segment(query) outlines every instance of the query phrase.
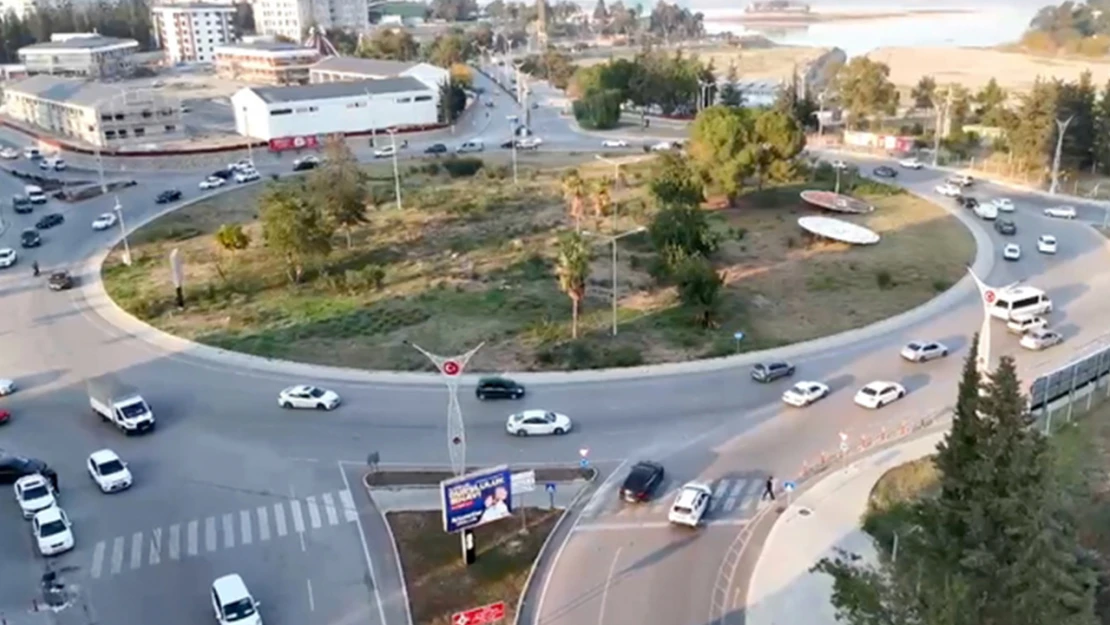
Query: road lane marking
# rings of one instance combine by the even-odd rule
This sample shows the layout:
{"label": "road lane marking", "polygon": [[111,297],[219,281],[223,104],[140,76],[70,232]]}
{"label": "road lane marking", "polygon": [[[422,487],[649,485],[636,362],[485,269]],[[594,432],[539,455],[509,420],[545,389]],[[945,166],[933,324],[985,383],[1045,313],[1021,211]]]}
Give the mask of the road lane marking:
{"label": "road lane marking", "polygon": [[329,492],[322,495],[323,503],[329,525],[333,526],[338,524],[338,514],[333,497]]}
{"label": "road lane marking", "polygon": [[[584,523],[575,528],[574,532],[609,531],[650,530],[677,527],[669,522],[657,522],[621,523]],[[749,524],[747,519],[713,519],[703,521],[702,526],[743,526]]]}
{"label": "road lane marking", "polygon": [[241,545],[247,545],[252,543],[252,538],[251,516],[249,510],[241,510],[240,515]]}
{"label": "road lane marking", "polygon": [[283,537],[287,534],[286,521],[283,504],[277,502],[274,506],[274,517],[277,536]]}
{"label": "road lane marking", "polygon": [[313,590],[311,580],[307,578],[306,582],[307,584],[308,598],[310,611],[314,611],[315,607]]}
{"label": "road lane marking", "polygon": [[738,481],[732,489],[725,507],[727,511],[731,511],[736,507],[738,499],[747,481]]}
{"label": "road lane marking", "polygon": [[340,499],[344,510],[344,514],[347,522],[353,522],[358,519],[358,513],[351,492],[348,490],[342,490],[340,493]]}
{"label": "road lane marking", "polygon": [[301,502],[295,499],[290,502],[294,529],[298,533],[303,533],[305,530],[304,522],[301,507]]}
{"label": "road lane marking", "polygon": [[312,529],[319,529],[321,526],[321,521],[320,512],[317,505],[315,497],[311,496],[306,498],[306,502]]}
{"label": "road lane marking", "polygon": [[143,536],[142,532],[137,532],[132,535],[131,548],[130,568],[134,570],[140,567],[142,563],[142,556]]}
{"label": "road lane marking", "polygon": [[[373,590],[380,623],[386,623],[386,617],[377,579],[375,574],[373,562],[371,558],[364,529],[361,523],[361,519],[356,516],[355,521],[358,532],[367,570]],[[342,465],[337,461],[337,467],[344,484],[345,490],[350,491],[350,484]],[[407,600],[407,587],[402,583],[402,590]]]}
{"label": "road lane marking", "polygon": [[217,546],[216,521],[215,517],[207,517],[205,521],[205,535],[206,551],[211,552],[216,551]]}
{"label": "road lane marking", "polygon": [[603,625],[607,601],[608,595],[616,568],[617,562],[624,547],[618,547],[614,555],[605,583],[602,594],[598,617],[598,625]]}
{"label": "road lane marking", "polygon": [[91,577],[95,579],[100,577],[103,565],[106,548],[106,544],[104,541],[100,541],[95,545],[90,572]]}
{"label": "road lane marking", "polygon": [[114,539],[112,557],[110,570],[112,575],[118,574],[121,570],[123,561],[123,555],[125,543],[125,538],[121,536]]}
{"label": "road lane marking", "polygon": [[711,509],[715,510],[723,504],[724,496],[728,486],[728,480],[720,480],[711,498]]}
{"label": "road lane marking", "polygon": [[196,556],[198,552],[198,528],[199,524],[197,520],[193,520],[188,523],[187,530],[187,554],[190,556]]}
{"label": "road lane marking", "polygon": [[270,531],[268,519],[268,508],[262,506],[257,509],[257,516],[259,528],[259,538],[260,542],[267,542],[270,538]]}
{"label": "road lane marking", "polygon": [[234,547],[234,518],[232,514],[228,513],[223,515],[222,519],[222,523],[224,539],[224,549]]}
{"label": "road lane marking", "polygon": [[152,538],[150,544],[150,552],[148,561],[149,565],[155,565],[160,564],[162,537],[162,528],[155,528],[152,532]]}
{"label": "road lane marking", "polygon": [[171,560],[179,560],[180,556],[180,524],[175,524],[169,527],[169,534],[168,553]]}

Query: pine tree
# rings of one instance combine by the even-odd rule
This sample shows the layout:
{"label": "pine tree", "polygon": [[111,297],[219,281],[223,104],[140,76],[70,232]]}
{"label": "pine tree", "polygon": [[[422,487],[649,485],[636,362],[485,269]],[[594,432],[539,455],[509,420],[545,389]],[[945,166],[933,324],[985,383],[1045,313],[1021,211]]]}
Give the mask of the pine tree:
{"label": "pine tree", "polygon": [[743,106],[744,97],[738,85],[739,79],[737,68],[734,62],[730,62],[726,74],[725,81],[720,91],[720,104],[724,106],[735,107]]}
{"label": "pine tree", "polygon": [[1101,93],[1095,113],[1095,132],[1094,157],[1097,170],[1103,173],[1110,172],[1110,81],[1108,81]]}
{"label": "pine tree", "polygon": [[1017,124],[1008,132],[1014,160],[1028,171],[1046,172],[1055,144],[1056,125],[1054,121],[1058,108],[1059,88],[1057,83],[1038,79],[1030,92],[1024,96],[1015,118]]}
{"label": "pine tree", "polygon": [[1088,170],[1094,160],[1096,122],[1097,90],[1092,81],[1092,77],[1090,71],[1084,71],[1077,82],[1065,84],[1061,86],[1057,117],[1061,120],[1072,118],[1065,133],[1062,151],[1062,159],[1067,167]]}

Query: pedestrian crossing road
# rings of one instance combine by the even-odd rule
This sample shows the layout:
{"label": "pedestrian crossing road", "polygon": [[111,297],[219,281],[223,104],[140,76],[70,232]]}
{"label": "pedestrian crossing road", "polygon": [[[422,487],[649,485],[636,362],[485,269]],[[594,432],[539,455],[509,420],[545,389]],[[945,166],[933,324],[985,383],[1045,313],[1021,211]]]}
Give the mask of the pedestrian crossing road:
{"label": "pedestrian crossing road", "polygon": [[[650,501],[638,504],[627,503],[619,499],[617,484],[611,490],[600,491],[584,507],[580,520],[580,528],[588,530],[592,524],[600,529],[612,525],[613,529],[634,528],[641,521],[646,528],[665,524],[669,510],[679,489],[687,482],[668,478]],[[770,502],[762,500],[766,477],[753,475],[749,477],[719,479],[708,483],[713,492],[705,519],[707,523],[732,524],[741,524]]]}
{"label": "pedestrian crossing road", "polygon": [[176,561],[218,551],[273,540],[358,520],[358,514],[350,490],[343,490],[299,499],[290,499],[250,509],[202,518],[101,541],[94,546],[89,572],[93,579],[117,575],[170,561]]}

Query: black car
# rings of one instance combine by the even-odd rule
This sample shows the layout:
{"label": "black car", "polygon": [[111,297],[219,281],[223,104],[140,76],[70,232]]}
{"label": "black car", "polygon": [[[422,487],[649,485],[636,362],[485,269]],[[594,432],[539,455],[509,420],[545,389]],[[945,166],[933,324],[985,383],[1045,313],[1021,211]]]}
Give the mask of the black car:
{"label": "black car", "polygon": [[314,156],[308,156],[294,161],[293,171],[306,171],[314,169],[318,167],[320,163],[319,159]]}
{"label": "black car", "polygon": [[424,152],[427,154],[440,154],[447,153],[448,149],[446,145],[441,143],[436,143],[426,148]]}
{"label": "black car", "polygon": [[649,500],[657,488],[662,484],[665,472],[663,467],[658,463],[647,461],[639,461],[632,467],[621,488],[620,495],[623,500],[630,502],[640,502]]}
{"label": "black car", "polygon": [[33,212],[33,204],[27,196],[17,195],[12,198],[12,204],[14,212],[18,214],[25,214]]}
{"label": "black car", "polygon": [[0,484],[12,484],[19,479],[28,475],[39,474],[49,479],[56,473],[44,462],[37,459],[14,456],[1,456],[0,461]]}
{"label": "black car", "polygon": [[223,169],[215,171],[210,175],[213,177],[217,177],[226,180],[230,180],[233,176],[235,172],[230,169]]}
{"label": "black car", "polygon": [[44,216],[37,221],[35,225],[36,228],[42,230],[48,229],[61,224],[64,222],[64,216],[58,213],[51,213]]}
{"label": "black car", "polygon": [[769,383],[781,378],[792,376],[795,372],[795,366],[789,363],[782,361],[763,363],[756,364],[751,371],[751,378],[759,382]]}
{"label": "black car", "polygon": [[32,229],[26,229],[21,234],[21,246],[24,248],[30,248],[39,247],[42,243],[41,235],[36,231]]}
{"label": "black car", "polygon": [[1017,233],[1016,225],[1012,220],[1000,219],[995,222],[994,226],[997,232],[1004,235],[1013,235]]}
{"label": "black car", "polygon": [[180,190],[174,189],[170,189],[162,192],[156,197],[156,203],[163,204],[173,202],[181,199],[183,194]]}
{"label": "black car", "polygon": [[524,386],[508,378],[496,377],[482,377],[478,382],[475,392],[477,399],[481,400],[492,399],[521,399],[525,394],[525,390]]}
{"label": "black car", "polygon": [[500,144],[500,148],[505,149],[512,149],[517,141],[513,140],[509,140]]}
{"label": "black car", "polygon": [[66,271],[56,271],[49,275],[48,284],[49,289],[54,291],[69,290],[73,285],[73,277]]}
{"label": "black car", "polygon": [[963,196],[961,195],[956,198],[957,203],[962,207],[971,210],[973,210],[979,206],[979,202],[976,198],[967,196]]}
{"label": "black car", "polygon": [[885,166],[881,166],[874,169],[873,172],[875,176],[883,178],[893,178],[897,177],[898,173],[895,169]]}

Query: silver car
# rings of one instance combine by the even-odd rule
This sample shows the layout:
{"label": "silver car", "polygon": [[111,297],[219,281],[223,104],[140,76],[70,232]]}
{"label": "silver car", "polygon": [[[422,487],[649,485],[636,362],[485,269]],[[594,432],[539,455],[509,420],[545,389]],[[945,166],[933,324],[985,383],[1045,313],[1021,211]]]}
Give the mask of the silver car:
{"label": "silver car", "polygon": [[912,362],[924,362],[935,359],[946,357],[948,354],[948,349],[944,344],[937,342],[915,341],[911,341],[901,350],[901,356],[905,359]]}

